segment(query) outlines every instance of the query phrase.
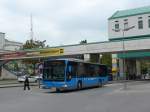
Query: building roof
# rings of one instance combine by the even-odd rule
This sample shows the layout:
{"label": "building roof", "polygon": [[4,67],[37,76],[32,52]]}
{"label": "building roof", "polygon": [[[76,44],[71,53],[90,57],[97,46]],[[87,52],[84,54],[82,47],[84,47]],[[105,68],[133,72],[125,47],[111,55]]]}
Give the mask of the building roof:
{"label": "building roof", "polygon": [[6,42],[17,44],[23,45],[23,43],[15,41],[10,41],[12,40],[5,39]]}
{"label": "building roof", "polygon": [[116,11],[109,19],[109,20],[119,18],[131,16],[139,15],[143,14],[147,14],[150,13],[150,6],[147,6],[143,7],[137,8],[125,10]]}

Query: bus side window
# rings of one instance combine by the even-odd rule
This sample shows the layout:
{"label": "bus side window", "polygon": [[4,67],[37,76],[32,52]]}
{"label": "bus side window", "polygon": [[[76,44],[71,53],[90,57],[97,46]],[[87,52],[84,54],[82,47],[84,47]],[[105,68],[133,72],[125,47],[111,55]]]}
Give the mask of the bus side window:
{"label": "bus side window", "polygon": [[85,75],[84,64],[83,63],[79,63],[77,68],[78,68],[77,72],[78,70],[78,75],[77,73],[78,77],[83,77]]}
{"label": "bus side window", "polygon": [[84,74],[85,72],[84,77],[90,77],[90,65],[87,63],[85,63],[84,66]]}
{"label": "bus side window", "polygon": [[93,77],[94,75],[95,70],[94,69],[94,65],[90,65],[89,69],[90,75],[90,77]]}
{"label": "bus side window", "polygon": [[68,62],[68,67],[67,71],[71,73],[68,74],[71,74],[71,77],[75,77],[77,74],[77,63],[75,62]]}
{"label": "bus side window", "polygon": [[97,64],[95,67],[95,74],[94,72],[95,77],[98,77],[99,75],[99,66]]}
{"label": "bus side window", "polygon": [[99,72],[100,76],[107,76],[107,67],[103,65],[101,65],[99,69]]}
{"label": "bus side window", "polygon": [[72,66],[70,65],[68,65],[67,72],[67,79],[68,81],[71,80],[72,76]]}
{"label": "bus side window", "polygon": [[100,66],[99,71],[99,76],[102,76],[103,72],[103,70]]}

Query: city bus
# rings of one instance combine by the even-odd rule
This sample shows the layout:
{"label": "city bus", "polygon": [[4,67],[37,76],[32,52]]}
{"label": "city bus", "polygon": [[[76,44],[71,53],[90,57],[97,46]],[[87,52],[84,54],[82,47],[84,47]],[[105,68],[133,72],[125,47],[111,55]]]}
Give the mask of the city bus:
{"label": "city bus", "polygon": [[44,61],[43,72],[43,83],[44,87],[49,88],[56,88],[57,91],[68,90],[76,89],[80,90],[80,89],[89,87],[98,86],[102,86],[102,85],[107,83],[108,81],[108,70],[106,65],[97,64],[81,61],[83,60],[73,59],[55,59],[53,60],[48,60]]}

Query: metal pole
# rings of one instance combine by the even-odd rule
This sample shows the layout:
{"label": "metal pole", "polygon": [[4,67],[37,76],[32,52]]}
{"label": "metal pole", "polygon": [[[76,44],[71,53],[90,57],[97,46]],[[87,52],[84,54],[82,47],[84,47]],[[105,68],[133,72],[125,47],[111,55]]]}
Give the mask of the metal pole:
{"label": "metal pole", "polygon": [[124,57],[123,58],[123,70],[124,84],[124,90],[127,89],[127,84],[126,80],[125,67],[124,69],[125,65],[125,50],[124,39],[124,35],[125,31],[127,31],[136,27],[134,26],[126,28],[125,27],[124,25],[124,29],[120,30],[122,29],[118,30],[112,29],[114,31],[119,32],[117,31],[122,31],[123,35],[122,42],[122,53]]}
{"label": "metal pole", "polygon": [[[38,75],[39,75],[38,82],[38,86],[40,89],[40,72],[41,72],[39,68],[38,67],[38,72],[39,70]],[[39,57],[39,61],[40,63],[40,59]]]}
{"label": "metal pole", "polygon": [[125,69],[125,51],[124,38],[124,30],[122,30],[123,32],[123,37],[122,41],[123,47],[123,71],[124,83],[124,88],[122,89],[126,90],[127,88],[126,76]]}

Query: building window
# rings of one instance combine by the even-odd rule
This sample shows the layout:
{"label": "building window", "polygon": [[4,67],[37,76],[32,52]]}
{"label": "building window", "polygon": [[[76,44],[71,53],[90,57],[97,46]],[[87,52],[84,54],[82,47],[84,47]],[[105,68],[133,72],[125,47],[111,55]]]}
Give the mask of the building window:
{"label": "building window", "polygon": [[144,21],[140,20],[138,22],[138,27],[139,29],[143,29],[143,22]]}
{"label": "building window", "polygon": [[119,29],[119,23],[116,23],[115,25],[115,29]]}
{"label": "building window", "polygon": [[150,29],[150,19],[148,19],[148,26]]}
{"label": "building window", "polygon": [[124,29],[127,29],[128,27],[128,22],[124,23]]}
{"label": "building window", "polygon": [[129,20],[128,19],[124,19],[125,22]]}
{"label": "building window", "polygon": [[138,19],[142,19],[142,17],[138,17]]}

